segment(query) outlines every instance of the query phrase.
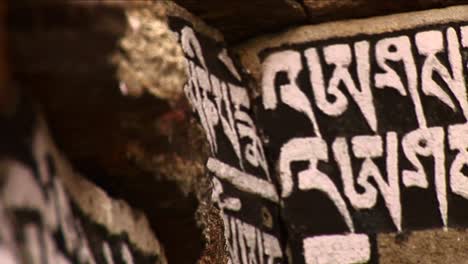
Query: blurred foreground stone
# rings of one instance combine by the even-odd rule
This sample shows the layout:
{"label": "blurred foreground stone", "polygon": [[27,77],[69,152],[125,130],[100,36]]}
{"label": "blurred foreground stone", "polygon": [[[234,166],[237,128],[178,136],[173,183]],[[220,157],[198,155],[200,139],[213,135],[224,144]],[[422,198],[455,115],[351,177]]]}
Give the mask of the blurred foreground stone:
{"label": "blurred foreground stone", "polygon": [[[77,1],[46,1],[30,3],[12,1],[9,8],[8,23],[11,64],[14,79],[25,91],[40,102],[49,121],[52,136],[76,169],[115,198],[126,200],[132,207],[140,209],[147,214],[151,227],[165,246],[168,262],[175,263],[222,263],[225,256],[222,220],[217,209],[211,203],[210,182],[204,168],[207,157],[206,142],[201,130],[192,119],[183,91],[183,86],[186,81],[185,60],[176,36],[169,30],[168,16],[188,17],[196,25],[203,24],[178,7],[162,1],[154,3],[143,1],[128,2],[105,1],[99,2]],[[207,34],[219,36],[214,30],[206,27]]]}
{"label": "blurred foreground stone", "polygon": [[111,198],[101,189],[76,172],[65,157],[56,147],[51,139],[45,120],[34,108],[31,101],[26,98],[21,98],[21,102],[13,115],[1,116],[0,178],[1,182],[0,201],[0,260],[4,263],[142,263],[163,264],[167,263],[164,251],[151,229],[146,216],[138,210],[133,209],[124,201]]}

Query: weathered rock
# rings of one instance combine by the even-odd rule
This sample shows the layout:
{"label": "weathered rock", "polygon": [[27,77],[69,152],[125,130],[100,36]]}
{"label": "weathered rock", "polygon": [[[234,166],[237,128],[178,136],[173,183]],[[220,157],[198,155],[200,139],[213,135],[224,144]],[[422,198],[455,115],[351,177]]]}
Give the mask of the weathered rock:
{"label": "weathered rock", "polygon": [[468,2],[464,0],[419,0],[415,1],[393,0],[376,1],[372,0],[261,0],[245,1],[185,0],[176,0],[175,2],[181,5],[213,26],[221,31],[230,44],[240,43],[248,38],[268,33],[278,33],[288,28],[302,24],[366,17],[435,8],[439,8]]}
{"label": "weathered rock", "polygon": [[267,162],[262,140],[256,126],[250,99],[250,88],[249,81],[222,41],[200,31],[198,27],[192,25],[189,20],[174,17],[169,19],[171,27],[178,36],[187,61],[188,82],[183,89],[196,116],[203,128],[210,148],[210,155],[207,166],[213,181],[212,197],[221,210],[224,222],[224,228],[227,245],[230,255],[230,263],[284,263],[286,257],[283,253],[282,227],[279,216],[279,202],[276,186]]}
{"label": "weathered rock", "polygon": [[[466,64],[468,51],[467,7],[460,7],[300,27],[250,41],[236,49],[240,62],[231,53],[224,40],[233,43],[254,35],[280,31],[298,24],[368,16],[460,3],[455,1],[382,1],[241,1],[176,1],[221,30],[222,34],[171,1],[25,1],[11,1],[8,23],[14,78],[31,94],[40,101],[51,124],[53,137],[73,165],[53,154],[59,162],[42,159],[36,171],[8,163],[6,172],[14,168],[18,175],[36,174],[39,183],[51,173],[60,175],[74,205],[71,210],[80,219],[93,219],[80,224],[93,247],[82,246],[71,255],[81,261],[93,252],[103,262],[107,252],[117,253],[114,257],[139,259],[164,262],[164,254],[150,229],[154,230],[164,247],[169,263],[308,263],[403,262],[416,263],[422,259],[417,254],[410,256],[412,248],[431,248],[430,254],[458,252],[463,231],[454,232],[453,228],[467,228],[468,215],[465,211],[468,186],[464,177],[468,110],[466,99]],[[24,140],[30,119],[22,119],[17,129],[4,135],[0,153],[15,153],[16,146],[30,146]],[[466,254],[425,256],[424,260],[441,263],[462,262]],[[3,190],[1,201],[13,203],[17,187]],[[38,232],[20,225],[19,230],[34,238]],[[56,226],[46,215],[46,226],[39,225],[41,231]],[[41,187],[54,195],[60,187],[46,185]],[[447,245],[437,248],[433,239],[447,240]],[[11,220],[8,212],[0,210],[0,220]],[[148,217],[149,225],[134,209],[141,209]],[[13,248],[3,252],[29,252],[27,248]],[[0,233],[10,242],[13,238],[5,228]],[[84,179],[71,172],[71,166],[89,179]],[[108,236],[118,238],[116,243],[104,241]],[[62,259],[53,249],[46,254]],[[14,219],[3,226],[10,226],[19,220]]]}
{"label": "weathered rock", "polygon": [[228,1],[206,0],[202,1],[192,0],[176,0],[175,2],[179,4],[208,23],[222,32],[228,42],[237,42],[253,36],[267,32],[275,32],[288,26],[300,24],[306,22],[306,16],[302,7],[298,1],[292,0],[248,0]]}
{"label": "weathered rock", "polygon": [[[46,1],[29,4],[13,1],[9,15],[10,42],[12,49],[12,63],[15,79],[41,102],[51,125],[51,132],[60,147],[78,170],[113,196],[128,201],[130,205],[146,212],[151,225],[164,245],[169,263],[193,263],[202,258],[205,263],[222,263],[226,256],[225,250],[213,250],[224,247],[222,220],[217,209],[212,205],[210,197],[211,183],[207,177],[204,166],[207,158],[206,141],[197,124],[192,120],[189,108],[183,95],[183,85],[186,79],[185,61],[175,35],[169,31],[168,16],[188,18],[195,26],[204,24],[174,4],[161,1],[153,2],[126,2],[104,1],[68,2]],[[206,26],[199,26],[202,32],[219,39],[220,34]],[[21,18],[28,13],[28,19]]]}
{"label": "weathered rock", "polygon": [[[282,206],[280,217],[284,224],[292,263],[365,263],[389,262],[420,263],[421,258],[409,256],[406,246],[421,248],[434,243],[422,240],[426,237],[438,237],[442,228],[468,228],[468,217],[466,213],[468,186],[466,179],[466,145],[468,132],[467,70],[468,54],[468,6],[460,6],[357,20],[349,20],[295,28],[280,34],[264,36],[250,41],[236,50],[242,62],[256,80],[257,88],[255,101],[257,124],[266,139],[265,148],[278,181]],[[442,246],[449,255],[438,256],[440,249],[431,250],[432,257],[426,255],[425,261],[441,263],[450,259],[454,264],[465,257],[465,252],[452,256],[459,246],[456,232],[439,236],[449,243]],[[402,233],[420,229],[429,230],[409,238],[410,243],[399,245],[391,242],[389,232]],[[379,254],[381,246],[385,254]]]}
{"label": "weathered rock", "polygon": [[[141,96],[145,88],[159,98],[175,103],[181,99],[182,88],[185,81],[183,71],[182,53],[175,40],[169,41],[172,36],[164,20],[158,18],[156,14],[157,10],[145,9],[132,10],[127,13],[131,28],[126,37],[121,40],[120,46],[124,51],[125,56],[118,56],[116,60],[119,66],[118,76],[121,81],[121,89],[123,93],[135,96]],[[154,40],[161,40],[157,42]]]}
{"label": "weathered rock", "polygon": [[303,0],[303,4],[308,15],[308,20],[313,23],[330,21],[340,19],[348,19],[383,15],[434,8],[439,8],[458,4],[467,3],[467,1],[461,0],[415,0],[417,1],[391,0],[376,1],[370,0]]}
{"label": "weathered rock", "polygon": [[0,221],[1,225],[0,256],[2,263],[37,263],[40,259],[44,263],[115,263],[113,262],[163,264],[167,263],[164,252],[151,229],[146,216],[137,210],[131,209],[126,202],[112,199],[102,190],[78,174],[55,146],[50,138],[45,121],[34,112],[30,100],[23,100],[13,115],[1,116],[0,149],[2,155],[0,161]]}
{"label": "weathered rock", "polygon": [[448,230],[433,230],[417,231],[406,234],[380,234],[378,237],[378,247],[380,259],[380,263],[384,264],[403,263],[432,263],[436,264],[457,263],[465,263],[467,260],[466,246],[468,241],[467,229],[450,229]]}

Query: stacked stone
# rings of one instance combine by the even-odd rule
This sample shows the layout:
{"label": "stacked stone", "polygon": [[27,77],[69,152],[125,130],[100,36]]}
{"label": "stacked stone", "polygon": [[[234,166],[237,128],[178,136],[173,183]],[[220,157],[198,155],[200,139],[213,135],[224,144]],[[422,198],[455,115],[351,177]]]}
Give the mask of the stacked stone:
{"label": "stacked stone", "polygon": [[[467,6],[460,6],[411,13],[302,26],[296,25],[453,5],[455,1],[327,1],[205,1],[71,1],[10,1],[7,23],[11,59],[9,66],[17,86],[5,85],[0,98],[2,112],[0,218],[2,222],[0,256],[14,263],[18,258],[28,263],[105,263],[387,263],[461,263],[465,261],[468,185],[465,175],[468,108],[466,86],[468,41]],[[250,40],[245,38],[270,33]]]}

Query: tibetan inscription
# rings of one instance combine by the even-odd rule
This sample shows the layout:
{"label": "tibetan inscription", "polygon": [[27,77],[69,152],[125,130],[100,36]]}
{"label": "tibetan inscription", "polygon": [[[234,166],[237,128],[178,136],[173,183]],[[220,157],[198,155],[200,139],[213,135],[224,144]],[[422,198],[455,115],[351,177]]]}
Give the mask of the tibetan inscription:
{"label": "tibetan inscription", "polygon": [[280,217],[287,229],[287,246],[293,263],[378,263],[376,240],[379,233],[439,228],[468,228],[468,107],[467,87],[468,65],[468,7],[454,7],[446,9],[297,28],[276,37],[260,39],[238,49],[242,61],[258,80],[258,98],[254,101],[259,110],[257,114],[257,127],[263,131],[270,167],[276,169],[271,175],[279,182]]}
{"label": "tibetan inscription", "polygon": [[236,264],[265,263],[271,264],[284,263],[280,233],[278,204],[279,200],[278,193],[273,181],[261,140],[257,132],[256,123],[252,116],[251,101],[244,77],[238,66],[231,57],[222,42],[199,32],[192,24],[179,17],[171,17],[168,22],[177,37],[186,57],[186,69],[188,80],[184,88],[185,93],[195,115],[204,130],[211,152],[211,157],[207,162],[207,168],[212,177],[213,189],[212,198],[221,210],[223,215],[226,241],[231,263]]}

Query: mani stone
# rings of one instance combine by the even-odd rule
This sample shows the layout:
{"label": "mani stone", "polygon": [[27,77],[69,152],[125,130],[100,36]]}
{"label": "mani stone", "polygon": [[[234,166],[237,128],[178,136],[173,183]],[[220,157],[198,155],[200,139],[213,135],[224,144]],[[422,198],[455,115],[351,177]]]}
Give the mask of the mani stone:
{"label": "mani stone", "polygon": [[[466,238],[466,232],[457,229],[467,227],[466,176],[461,173],[463,168],[453,162],[455,156],[458,161],[465,151],[466,137],[467,126],[466,67],[468,40],[468,7],[465,5],[422,11],[296,27],[280,33],[261,36],[237,46],[235,50],[243,65],[256,81],[255,103],[257,108],[257,125],[268,140],[264,145],[271,158],[269,165],[276,169],[282,197],[281,217],[288,232],[293,263],[340,263],[369,262],[394,263],[398,262],[419,263],[422,258],[435,263],[463,263],[464,252],[455,253]],[[436,170],[426,164],[420,166],[431,187],[411,183],[408,176],[417,166],[413,158],[424,154],[418,151],[428,146],[428,141],[413,142],[413,136],[426,130],[437,131],[439,143],[432,145],[440,149],[440,156],[432,158],[438,165]],[[390,142],[397,143],[404,141],[399,151],[393,151],[398,160],[394,163],[389,159],[376,171],[369,173],[369,161],[383,158],[381,148],[386,143],[386,154],[390,153]],[[404,89],[416,88],[424,103],[403,101],[403,93],[389,93],[389,88],[399,89],[394,83],[405,80]],[[397,163],[401,165],[391,178],[385,167]],[[427,247],[431,250],[422,251],[424,256],[412,257],[410,251]],[[405,67],[386,67],[387,63],[406,60]],[[376,190],[379,202],[368,198],[368,188]],[[343,163],[343,155],[354,155],[355,160]],[[342,108],[337,102],[344,97],[350,100]],[[382,73],[394,72],[384,80],[378,78]],[[405,56],[391,57],[402,52],[401,46],[406,46]],[[382,188],[381,172],[384,176],[388,189]],[[398,42],[405,44],[398,47],[384,44]],[[449,70],[447,74],[436,71],[443,67]],[[449,100],[460,104],[451,109]],[[439,239],[445,241],[444,245],[432,243]],[[340,98],[340,93],[346,90],[350,92]],[[371,176],[378,184],[367,182]],[[367,91],[372,89],[372,93],[358,97]],[[377,115],[370,117],[375,106]],[[445,101],[444,94],[452,96]],[[366,156],[364,163],[358,161]],[[363,189],[355,190],[359,184]],[[315,111],[317,119],[312,118]]]}

